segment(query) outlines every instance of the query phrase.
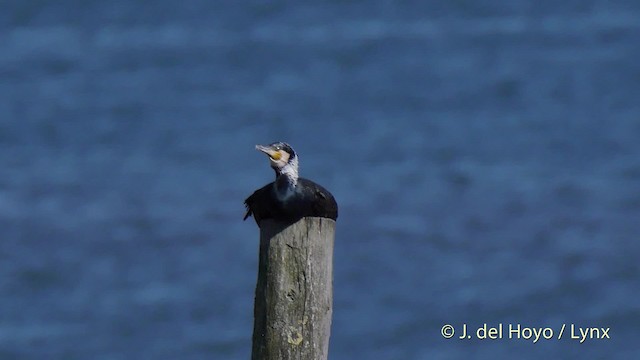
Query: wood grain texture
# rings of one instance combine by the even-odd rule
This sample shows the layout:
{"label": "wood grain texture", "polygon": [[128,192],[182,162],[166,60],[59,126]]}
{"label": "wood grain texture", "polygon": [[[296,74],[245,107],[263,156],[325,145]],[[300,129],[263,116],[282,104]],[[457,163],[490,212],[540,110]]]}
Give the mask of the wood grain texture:
{"label": "wood grain texture", "polygon": [[259,268],[254,311],[254,326],[252,360],[315,359],[327,359],[332,312],[332,288],[333,250],[335,230],[335,221],[326,218],[308,217],[289,225],[268,221],[261,222],[260,241]]}

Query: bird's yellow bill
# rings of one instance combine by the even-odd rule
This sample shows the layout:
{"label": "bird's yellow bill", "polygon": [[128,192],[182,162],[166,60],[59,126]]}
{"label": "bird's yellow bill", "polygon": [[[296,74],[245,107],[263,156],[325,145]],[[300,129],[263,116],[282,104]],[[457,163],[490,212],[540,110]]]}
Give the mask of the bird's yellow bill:
{"label": "bird's yellow bill", "polygon": [[276,151],[267,146],[257,145],[256,144],[256,149],[266,154],[271,158],[275,160],[279,160],[281,158],[281,154],[280,151]]}

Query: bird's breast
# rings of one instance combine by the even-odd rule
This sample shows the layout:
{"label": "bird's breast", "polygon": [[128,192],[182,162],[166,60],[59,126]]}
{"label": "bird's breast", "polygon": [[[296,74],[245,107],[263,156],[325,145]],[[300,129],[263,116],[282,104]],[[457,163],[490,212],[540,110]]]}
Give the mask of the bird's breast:
{"label": "bird's breast", "polygon": [[277,199],[282,202],[287,202],[296,196],[297,192],[297,188],[289,186],[284,187],[280,187],[276,185],[274,190]]}

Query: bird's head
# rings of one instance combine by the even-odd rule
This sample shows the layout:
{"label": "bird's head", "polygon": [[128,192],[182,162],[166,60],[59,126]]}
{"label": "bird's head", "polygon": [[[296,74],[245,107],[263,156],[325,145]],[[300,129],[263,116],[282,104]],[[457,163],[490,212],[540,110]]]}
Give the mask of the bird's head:
{"label": "bird's head", "polygon": [[266,146],[260,145],[256,145],[256,149],[268,155],[270,162],[270,166],[275,170],[277,175],[281,174],[284,172],[295,172],[297,176],[298,162],[298,156],[288,143],[280,142],[276,142]]}

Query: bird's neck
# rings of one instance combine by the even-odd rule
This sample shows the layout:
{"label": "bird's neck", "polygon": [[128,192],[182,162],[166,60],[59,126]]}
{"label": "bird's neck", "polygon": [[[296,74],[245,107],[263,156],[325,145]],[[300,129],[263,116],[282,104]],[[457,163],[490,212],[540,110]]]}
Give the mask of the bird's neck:
{"label": "bird's neck", "polygon": [[298,182],[298,172],[296,164],[288,164],[283,168],[281,169],[279,173],[277,173],[277,178],[275,182],[276,191],[278,196],[281,200],[287,200],[294,192]]}

